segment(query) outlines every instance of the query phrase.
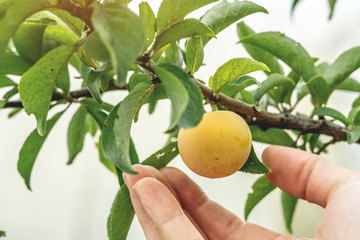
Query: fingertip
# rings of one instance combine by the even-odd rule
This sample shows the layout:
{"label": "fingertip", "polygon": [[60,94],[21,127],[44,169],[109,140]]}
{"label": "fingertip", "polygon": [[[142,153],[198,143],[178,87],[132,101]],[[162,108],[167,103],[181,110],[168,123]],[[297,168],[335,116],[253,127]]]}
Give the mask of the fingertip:
{"label": "fingertip", "polygon": [[273,145],[268,147],[263,151],[262,156],[262,160],[265,165],[269,167],[269,165],[270,165],[279,158],[279,155],[288,154],[289,149],[290,151],[294,149],[291,148],[282,146],[274,145]]}
{"label": "fingertip", "polygon": [[157,187],[155,186],[161,183],[153,177],[144,177],[140,179],[133,185],[133,190],[134,188],[135,192],[141,192],[145,189],[153,188],[154,186]]}
{"label": "fingertip", "polygon": [[182,171],[174,167],[164,167],[159,170],[159,171],[166,176],[170,176],[174,174],[184,173]]}
{"label": "fingertip", "polygon": [[129,189],[133,187],[137,182],[143,178],[147,177],[151,177],[154,178],[154,176],[144,165],[138,164],[134,164],[136,165],[133,165],[134,170],[139,174],[135,175],[128,174],[124,172],[123,175],[124,180]]}

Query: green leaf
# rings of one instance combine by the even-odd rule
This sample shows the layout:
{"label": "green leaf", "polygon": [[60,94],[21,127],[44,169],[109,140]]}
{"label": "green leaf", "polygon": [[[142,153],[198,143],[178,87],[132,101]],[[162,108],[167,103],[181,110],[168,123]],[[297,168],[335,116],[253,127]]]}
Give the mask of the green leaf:
{"label": "green leaf", "polygon": [[49,52],[43,57],[21,77],[19,85],[19,92],[22,103],[27,114],[34,114],[37,121],[37,128],[40,135],[44,135],[46,127],[46,120],[50,104],[55,83],[60,76],[62,71],[70,57],[73,53],[75,49],[74,46],[63,45]]}
{"label": "green leaf", "polygon": [[258,33],[245,37],[240,40],[241,43],[250,44],[261,48],[280,59],[285,63],[296,73],[301,76],[307,81],[316,75],[316,69],[314,65],[313,60],[311,57],[301,45],[283,34],[278,32],[261,32],[263,33]]}
{"label": "green leaf", "polygon": [[192,75],[200,68],[203,62],[204,56],[204,51],[202,41],[200,37],[196,36],[194,37],[189,38],[186,44],[186,65],[187,69],[190,73]]}
{"label": "green leaf", "polygon": [[56,82],[56,87],[61,89],[65,94],[69,93],[70,87],[70,78],[69,73],[68,66],[66,65],[61,72],[59,77],[57,81]]}
{"label": "green leaf", "polygon": [[9,78],[8,77],[4,75],[0,75],[0,88],[4,87],[13,86],[17,86],[17,84]]}
{"label": "green leaf", "polygon": [[0,231],[0,237],[6,237],[6,232],[1,230]]}
{"label": "green leaf", "polygon": [[246,221],[248,217],[253,208],[267,195],[277,187],[271,183],[266,177],[267,176],[262,176],[256,180],[252,187],[253,191],[252,193],[249,193],[246,201],[245,208],[245,219]]}
{"label": "green leaf", "polygon": [[360,47],[355,47],[353,48],[348,50],[341,54],[335,61],[335,62],[328,67],[323,74],[324,79],[326,80],[330,88],[331,93],[341,82],[343,82],[352,73],[360,67]]}
{"label": "green leaf", "polygon": [[[253,59],[257,60],[257,61],[265,63],[269,68],[271,71],[271,73],[278,73],[283,74],[283,70],[277,59],[272,55],[263,49],[249,44],[243,43],[243,46]],[[241,22],[237,24],[237,32],[240,39],[251,35],[256,33],[252,30],[252,29],[243,22]],[[268,74],[268,71],[264,73]]]}
{"label": "green leaf", "polygon": [[231,97],[235,95],[237,93],[251,85],[259,84],[254,78],[244,75],[246,76],[242,76],[233,81],[229,84],[224,87],[222,91],[222,93],[226,95]]}
{"label": "green leaf", "polygon": [[[14,108],[9,112],[8,117],[9,119],[15,116],[24,109],[22,108]],[[1,110],[1,105],[0,108]]]}
{"label": "green leaf", "polygon": [[12,97],[18,93],[18,89],[16,86],[14,87],[10,90],[5,93],[3,97],[3,99],[5,99],[7,101]]}
{"label": "green leaf", "polygon": [[[262,82],[255,95],[255,99],[258,101],[260,100],[262,96],[271,90],[283,85],[294,86],[294,83],[292,79],[285,76],[281,74],[277,73],[273,74],[271,74],[267,79]],[[281,96],[277,95],[276,97],[280,100],[285,96]]]}
{"label": "green leaf", "polygon": [[87,114],[86,117],[85,121],[88,126],[87,132],[91,134],[92,137],[96,137],[95,136],[99,128],[97,122],[91,115]]}
{"label": "green leaf", "polygon": [[1,109],[6,105],[7,101],[8,100],[0,100],[0,109]]}
{"label": "green leaf", "polygon": [[359,127],[355,127],[354,129],[350,131],[348,130],[344,130],[347,134],[347,140],[348,144],[352,144],[357,142],[358,140],[359,142],[360,136],[360,129]]}
{"label": "green leaf", "polygon": [[218,0],[199,0],[195,1],[191,0],[163,0],[161,4],[157,14],[156,25],[156,32],[160,32],[166,29],[173,24],[183,18],[188,14],[199,8]]}
{"label": "green leaf", "polygon": [[254,150],[254,149],[253,145],[252,145],[250,154],[247,160],[243,166],[239,171],[247,173],[258,174],[266,174],[271,172],[271,170],[264,165],[258,158]]}
{"label": "green leaf", "polygon": [[298,199],[298,198],[295,197],[288,194],[284,192],[281,192],[281,199],[283,214],[287,231],[290,233],[292,233],[292,229],[291,225],[292,223],[293,217]]}
{"label": "green leaf", "polygon": [[43,40],[45,30],[49,24],[56,24],[56,22],[50,19],[42,19],[37,21],[26,21],[25,23],[21,24],[13,37],[13,42],[16,49],[19,55],[23,57],[30,62],[35,62],[39,60],[44,53],[43,50],[44,45]]}
{"label": "green leaf", "polygon": [[117,74],[117,86],[123,86],[126,84],[126,80],[127,72],[138,56],[143,50],[146,38],[143,22],[141,18],[132,12],[125,6],[121,4],[110,3],[108,4],[97,4],[92,15],[92,22],[96,31],[98,32],[101,39],[110,53],[112,63]]}
{"label": "green leaf", "polygon": [[87,111],[84,107],[80,107],[77,111],[73,116],[69,125],[67,135],[67,142],[69,157],[67,164],[72,164],[74,160],[78,153],[80,153],[83,147],[85,137],[89,127],[86,120],[87,115]]}
{"label": "green leaf", "polygon": [[98,125],[101,130],[104,126],[105,121],[108,115],[102,111],[97,109],[97,108],[89,106],[87,106],[85,107],[87,111],[92,117],[96,122]]}
{"label": "green leaf", "polygon": [[182,54],[181,50],[177,43],[178,42],[174,42],[168,45],[167,46],[165,52],[165,57],[160,60],[159,63],[161,62],[162,63],[164,62],[169,63],[173,63],[177,65],[182,66],[184,60]]}
{"label": "green leaf", "polygon": [[328,116],[332,117],[332,118],[340,121],[345,124],[346,127],[349,124],[346,117],[343,114],[336,110],[331,108],[325,107],[321,107],[323,108],[319,108],[314,111],[313,110],[312,116],[318,115],[319,116]]}
{"label": "green leaf", "polygon": [[354,125],[356,125],[360,123],[360,107],[358,107],[351,109],[351,110],[348,115],[348,123]]}
{"label": "green leaf", "polygon": [[360,83],[356,79],[349,77],[348,77],[341,83],[337,86],[336,90],[343,90],[347,91],[360,92]]}
{"label": "green leaf", "polygon": [[259,128],[260,127],[254,126],[250,126],[251,134],[252,132],[252,137],[253,141],[255,141],[274,145],[291,146],[294,142],[292,138],[283,130],[275,128],[270,128],[264,131]]}
{"label": "green leaf", "polygon": [[261,70],[265,70],[270,71],[268,67],[264,64],[249,58],[235,58],[227,62],[217,69],[217,70],[212,81],[212,89],[215,94],[218,95],[226,85],[230,83],[241,76],[255,71]]}
{"label": "green leaf", "polygon": [[31,64],[23,58],[19,56],[14,54],[14,53],[7,52],[1,56],[0,57],[0,74],[10,74],[20,76],[24,74],[31,66]]}
{"label": "green leaf", "polygon": [[255,99],[253,95],[254,94],[250,92],[245,90],[241,90],[236,96],[235,94],[235,99],[237,99],[237,100],[245,102],[251,105],[255,105],[256,103]]}
{"label": "green leaf", "polygon": [[106,47],[100,38],[99,33],[95,31],[94,30],[86,39],[84,45],[85,50],[88,54],[91,57],[95,60],[101,61],[104,62],[109,62],[111,59],[110,54]]}
{"label": "green leaf", "polygon": [[101,134],[99,137],[99,144],[98,142],[97,146],[99,153],[99,157],[100,161],[109,171],[115,173],[113,174],[117,174],[116,168],[112,162],[106,158],[104,152],[102,148],[101,141]]}
{"label": "green leaf", "polygon": [[128,232],[135,214],[131,201],[129,191],[126,185],[123,185],[118,192],[115,198],[110,214],[108,221],[108,229],[107,229],[109,240],[126,240]]}
{"label": "green leaf", "polygon": [[58,42],[65,44],[72,45],[79,41],[83,33],[85,27],[85,23],[79,18],[73,16],[67,11],[59,9],[53,9],[55,8],[35,14],[38,15],[55,20],[58,24],[48,26],[45,31],[45,38],[52,39]]}
{"label": "green leaf", "polygon": [[81,103],[82,102],[88,106],[91,107],[109,112],[112,111],[112,110],[114,106],[108,103],[104,102],[100,103],[95,100],[96,99],[90,98],[85,98],[81,99]]}
{"label": "green leaf", "polygon": [[333,15],[335,7],[337,0],[328,0],[329,5],[330,9],[329,19],[331,19]]}
{"label": "green leaf", "polygon": [[91,94],[96,101],[101,104],[103,102],[101,98],[101,92],[100,88],[101,82],[101,77],[111,70],[111,66],[106,64],[102,66],[96,70],[93,70],[83,64],[81,67],[81,74],[84,80],[84,82],[86,86],[89,90]]}
{"label": "green leaf", "polygon": [[[201,21],[208,26],[217,34],[229,26],[242,18],[254,13],[259,12],[268,13],[266,9],[256,4],[249,1],[238,1],[228,2],[227,0],[223,0],[214,6],[210,9],[201,17]],[[211,38],[211,36],[207,36],[209,37],[204,37],[203,41],[204,47]]]}
{"label": "green leaf", "polygon": [[315,76],[306,83],[306,85],[311,95],[313,100],[317,107],[320,107],[327,102],[329,95],[329,89],[328,85],[326,81],[322,76],[318,75]]}
{"label": "green leaf", "polygon": [[163,47],[170,43],[177,41],[181,39],[190,37],[195,36],[204,35],[214,37],[216,37],[215,33],[207,26],[198,20],[197,19],[189,18],[191,19],[187,19],[179,21],[169,28],[167,29],[157,36],[153,46],[154,52],[156,52]]}
{"label": "green leaf", "polygon": [[320,134],[310,134],[310,138],[308,142],[309,142],[310,149],[313,154],[314,152],[315,147],[321,147],[322,145],[321,141],[319,140]]}
{"label": "green leaf", "polygon": [[14,34],[21,23],[24,22],[27,17],[36,12],[55,2],[54,0],[35,0],[31,1],[15,0],[4,0],[0,2],[0,27],[1,25],[0,32],[0,57],[2,56],[6,49],[8,45],[10,39]]}
{"label": "green leaf", "polygon": [[179,123],[184,113],[189,102],[189,97],[188,93],[186,89],[180,81],[179,78],[170,72],[158,66],[154,66],[153,68],[159,78],[160,78],[161,82],[165,89],[166,94],[167,94],[171,101],[172,107],[171,123],[167,131],[171,131],[175,129]]}
{"label": "green leaf", "polygon": [[128,85],[129,91],[132,91],[135,87],[138,84],[142,82],[149,84],[149,85],[152,84],[150,77],[144,74],[135,72],[130,78],[129,80],[129,84]]}
{"label": "green leaf", "polygon": [[171,142],[163,148],[155,153],[153,154],[141,163],[141,164],[145,165],[149,165],[154,167],[158,169],[165,167],[167,164],[179,154],[177,145],[177,141],[173,142]]}
{"label": "green leaf", "polygon": [[[176,65],[172,64],[160,64],[159,66],[175,76],[181,83],[185,88],[187,92],[189,99],[186,107],[177,125],[175,130],[183,127],[186,128],[190,128],[194,127],[199,124],[205,112],[203,104],[203,97],[200,89],[191,77],[180,67]],[[186,101],[184,99],[180,101]]]}
{"label": "green leaf", "polygon": [[101,81],[100,86],[102,91],[106,91],[109,86],[109,85],[113,79],[115,75],[114,71],[112,70],[108,72],[101,77]]}
{"label": "green leaf", "polygon": [[62,112],[55,114],[47,123],[47,127],[45,136],[40,136],[36,130],[32,131],[24,143],[20,151],[17,166],[19,172],[25,181],[27,188],[31,191],[30,183],[30,179],[32,170],[37,156],[41,148],[49,133],[57,121],[61,116],[64,113]]}
{"label": "green leaf", "polygon": [[115,106],[104,123],[104,127],[102,131],[102,140],[101,144],[106,158],[113,162],[115,166],[123,171],[127,172],[131,174],[137,173],[132,169],[131,164],[129,153],[130,135],[130,131],[133,119],[140,106],[139,105],[146,92],[149,87],[149,85],[145,83],[139,83],[121,103]]}
{"label": "green leaf", "polygon": [[[132,165],[137,164],[139,164],[139,158],[133,141],[131,137],[130,139],[129,152],[130,160]],[[123,171],[122,170],[115,167],[116,172],[118,176],[119,185],[122,186],[124,183],[123,175]]]}
{"label": "green leaf", "polygon": [[360,96],[358,97],[354,100],[352,104],[352,108],[360,107]]}
{"label": "green leaf", "polygon": [[295,88],[297,95],[297,102],[298,102],[302,99],[308,94],[309,94],[309,92],[305,82],[304,83],[303,79],[300,79],[298,83]]}
{"label": "green leaf", "polygon": [[301,0],[293,0],[293,1],[292,5],[291,10],[292,15],[296,7]]}
{"label": "green leaf", "polygon": [[151,8],[147,2],[141,2],[139,5],[139,15],[142,19],[144,24],[146,36],[146,39],[145,48],[149,47],[154,40],[155,38],[155,15]]}
{"label": "green leaf", "polygon": [[[155,88],[153,90],[146,100],[146,103],[149,103],[149,113],[152,113],[155,109],[158,100],[165,99],[167,98],[167,94],[166,94],[164,86],[160,84]],[[141,82],[144,82],[150,85],[152,83],[149,77],[143,74],[137,73],[135,73],[130,77],[129,82],[129,90],[131,91],[135,86]]]}

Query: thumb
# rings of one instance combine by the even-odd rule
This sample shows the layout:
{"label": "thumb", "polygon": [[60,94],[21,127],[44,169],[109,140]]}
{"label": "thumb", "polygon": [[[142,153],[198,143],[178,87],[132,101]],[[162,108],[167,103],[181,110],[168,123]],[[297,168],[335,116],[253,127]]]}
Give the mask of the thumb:
{"label": "thumb", "polygon": [[272,173],[267,175],[268,179],[275,185],[287,193],[294,196],[317,204],[325,208],[333,191],[345,180],[356,173],[338,166],[323,158],[317,155],[291,148],[278,146],[271,146],[264,150],[262,157],[264,164],[272,170]]}

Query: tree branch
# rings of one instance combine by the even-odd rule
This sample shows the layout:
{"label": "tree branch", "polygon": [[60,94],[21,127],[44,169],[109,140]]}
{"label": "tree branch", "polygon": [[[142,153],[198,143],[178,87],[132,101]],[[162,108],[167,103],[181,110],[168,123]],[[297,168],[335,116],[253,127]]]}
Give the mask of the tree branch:
{"label": "tree branch", "polygon": [[[257,111],[255,107],[243,102],[236,100],[220,93],[217,99],[213,94],[212,90],[208,87],[195,80],[195,81],[200,88],[204,97],[215,104],[228,108],[242,115],[246,122],[250,125],[254,125],[258,126],[263,130],[270,128],[274,128],[294,130],[300,131],[303,134],[311,133],[318,134],[322,134],[333,137],[332,144],[336,142],[347,140],[347,134],[344,132],[345,128],[325,119],[316,120],[300,116],[296,116],[286,112],[284,113],[273,113],[266,111]],[[88,89],[82,89],[81,90],[70,92],[70,97],[77,99],[84,97],[92,97]],[[3,108],[23,107],[20,101],[14,102],[7,102]],[[123,90],[127,88],[120,88],[114,85],[112,80],[105,92],[113,90]],[[63,99],[63,96],[53,94],[52,101]],[[357,143],[360,143],[359,139]]]}
{"label": "tree branch", "polygon": [[[217,99],[213,94],[212,90],[206,86],[196,81],[202,92],[205,98],[209,99],[209,101],[221,106],[228,108],[242,115],[247,123],[250,125],[257,125],[263,130],[270,128],[275,128],[295,130],[299,131],[303,134],[309,133],[322,134],[333,137],[333,143],[347,140],[347,134],[344,132],[345,128],[325,119],[317,120],[299,116],[296,116],[289,113],[273,113],[265,111],[257,111],[255,107],[243,102],[238,101],[223,94],[220,94]],[[359,141],[356,143],[360,143],[360,139]]]}
{"label": "tree branch", "polygon": [[[70,98],[77,99],[84,97],[91,97],[91,94],[88,89],[81,89],[79,90],[70,92]],[[2,107],[5,108],[23,108],[21,101],[14,101],[10,102],[8,102]],[[110,81],[108,88],[103,92],[106,92],[114,90],[126,90],[126,87],[117,87],[114,83],[113,81]],[[54,92],[51,101],[55,101],[63,99],[65,99],[64,96],[58,94]]]}

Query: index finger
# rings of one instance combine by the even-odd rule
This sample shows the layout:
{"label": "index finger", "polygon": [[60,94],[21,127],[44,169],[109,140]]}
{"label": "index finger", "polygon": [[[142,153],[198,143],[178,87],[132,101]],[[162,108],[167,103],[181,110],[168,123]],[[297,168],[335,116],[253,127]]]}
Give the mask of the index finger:
{"label": "index finger", "polygon": [[289,194],[317,204],[325,208],[332,194],[341,183],[356,173],[338,166],[322,157],[303,151],[292,148],[277,146],[272,146],[265,149],[262,156],[264,164],[268,166],[273,171],[269,174],[267,174],[268,179],[274,184]]}

